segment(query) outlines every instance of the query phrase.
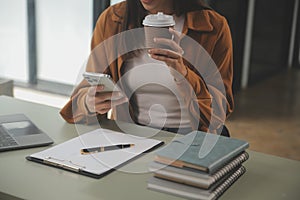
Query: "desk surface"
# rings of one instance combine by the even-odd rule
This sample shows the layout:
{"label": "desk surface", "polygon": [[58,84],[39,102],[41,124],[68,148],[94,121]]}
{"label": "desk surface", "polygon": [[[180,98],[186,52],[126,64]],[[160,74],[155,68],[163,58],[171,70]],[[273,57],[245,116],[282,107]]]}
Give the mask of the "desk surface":
{"label": "desk surface", "polygon": [[[107,199],[141,199],[145,200],[162,199],[171,200],[180,199],[173,196],[153,191],[147,190],[147,179],[153,174],[149,173],[126,173],[125,170],[117,170],[100,179],[94,179],[70,172],[42,165],[32,162],[26,160],[25,157],[31,154],[47,148],[48,147],[41,147],[0,153],[0,199],[70,199],[74,200],[79,199],[83,199],[87,200],[92,199],[102,200]],[[299,184],[300,186],[300,162],[251,151],[249,151],[250,158],[244,165],[248,171],[235,184],[226,191],[220,199],[236,200],[285,199],[298,199],[300,196]],[[24,113],[40,128],[50,135],[55,142],[57,144],[72,138],[78,136],[77,131],[88,131],[96,128],[92,126],[75,126],[71,124],[67,124],[59,115],[57,108],[27,102],[4,96],[0,96],[0,114]],[[123,124],[127,130],[148,132],[148,128],[136,126],[131,124]],[[113,127],[113,122],[109,121],[102,125],[106,128]],[[161,132],[161,139],[170,133]]]}

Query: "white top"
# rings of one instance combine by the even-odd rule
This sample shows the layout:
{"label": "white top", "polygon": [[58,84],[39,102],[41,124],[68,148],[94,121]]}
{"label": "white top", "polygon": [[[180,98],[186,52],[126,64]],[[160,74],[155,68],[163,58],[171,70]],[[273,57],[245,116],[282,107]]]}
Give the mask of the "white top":
{"label": "white top", "polygon": [[[139,123],[153,127],[162,128],[160,127],[177,128],[181,127],[184,128],[190,127],[190,123],[187,109],[183,102],[183,98],[179,94],[174,78],[170,73],[169,67],[163,62],[150,58],[146,51],[138,56],[127,60],[124,65],[125,73],[122,77],[127,88],[133,96],[135,100],[134,104],[134,114]],[[179,32],[182,32],[184,21],[184,16],[178,18],[174,16],[176,23],[174,29]]]}

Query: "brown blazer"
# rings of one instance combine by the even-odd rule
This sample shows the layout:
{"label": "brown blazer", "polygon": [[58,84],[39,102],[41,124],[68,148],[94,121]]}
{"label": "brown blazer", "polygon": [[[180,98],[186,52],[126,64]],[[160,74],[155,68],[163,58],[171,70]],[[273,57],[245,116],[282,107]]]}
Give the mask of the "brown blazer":
{"label": "brown blazer", "polygon": [[[185,61],[188,71],[186,78],[190,86],[185,83],[178,83],[178,87],[182,92],[185,97],[185,102],[189,110],[190,116],[191,126],[195,130],[199,130],[213,132],[226,122],[224,121],[232,111],[234,107],[232,89],[233,73],[232,42],[229,28],[226,19],[214,11],[210,10],[187,12],[183,28],[183,33],[201,45],[209,57],[202,57],[194,49],[189,48],[189,44],[181,43],[185,52]],[[104,41],[121,32],[121,29],[125,12],[126,1],[107,8],[100,16],[98,20],[92,37],[91,46],[92,52],[88,63],[86,67],[86,71],[102,72],[104,71],[112,76],[116,82],[122,75],[122,68],[124,61],[124,57],[120,56],[113,62],[106,61],[112,52],[100,52],[94,50]],[[75,89],[68,103],[62,109],[60,113],[65,120],[70,123],[83,123],[90,124],[95,122],[105,116],[96,115],[95,113],[89,113],[85,105],[85,96],[89,86],[84,79]],[[120,116],[122,115],[121,106],[116,106],[120,108],[113,108],[113,119],[124,120]],[[99,64],[94,64],[100,60],[102,64],[107,65],[107,69],[103,70],[99,69]],[[198,66],[193,66],[188,59],[196,56],[199,61],[192,62]],[[132,113],[132,107],[129,102],[129,112]],[[128,109],[128,105],[124,104],[123,108]]]}

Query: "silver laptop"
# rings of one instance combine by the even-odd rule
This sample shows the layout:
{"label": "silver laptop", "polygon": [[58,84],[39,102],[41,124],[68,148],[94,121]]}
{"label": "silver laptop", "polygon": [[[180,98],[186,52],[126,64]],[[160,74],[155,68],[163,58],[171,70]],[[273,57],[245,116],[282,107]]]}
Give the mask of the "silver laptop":
{"label": "silver laptop", "polygon": [[37,127],[28,117],[23,114],[15,114],[11,115],[0,115],[0,151],[5,151],[18,149],[34,147],[43,146],[49,145],[53,143],[53,140],[44,132]]}

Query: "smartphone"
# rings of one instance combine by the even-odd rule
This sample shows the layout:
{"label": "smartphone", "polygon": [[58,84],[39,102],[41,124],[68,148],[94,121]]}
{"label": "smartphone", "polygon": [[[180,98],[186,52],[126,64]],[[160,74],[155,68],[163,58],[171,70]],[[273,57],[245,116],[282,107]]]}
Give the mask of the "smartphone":
{"label": "smartphone", "polygon": [[100,85],[104,85],[104,89],[103,92],[109,92],[116,91],[120,91],[119,89],[112,79],[110,75],[101,73],[89,72],[84,72],[83,75],[83,77],[87,80],[90,85],[95,86]]}

